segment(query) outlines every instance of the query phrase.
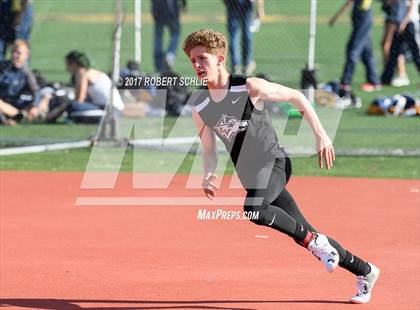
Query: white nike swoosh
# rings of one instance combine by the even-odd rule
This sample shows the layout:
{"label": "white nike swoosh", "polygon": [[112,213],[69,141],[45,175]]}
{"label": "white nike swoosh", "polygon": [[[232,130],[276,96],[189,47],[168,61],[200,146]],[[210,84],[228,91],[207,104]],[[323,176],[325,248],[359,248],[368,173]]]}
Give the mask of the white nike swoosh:
{"label": "white nike swoosh", "polygon": [[276,214],[274,214],[274,216],[270,224],[268,225],[271,226],[272,225],[276,217]]}
{"label": "white nike swoosh", "polygon": [[352,254],[351,261],[350,263],[353,263],[354,258]]}
{"label": "white nike swoosh", "polygon": [[238,98],[237,98],[234,100],[232,100],[232,104],[236,104],[237,102],[240,98],[239,96]]}

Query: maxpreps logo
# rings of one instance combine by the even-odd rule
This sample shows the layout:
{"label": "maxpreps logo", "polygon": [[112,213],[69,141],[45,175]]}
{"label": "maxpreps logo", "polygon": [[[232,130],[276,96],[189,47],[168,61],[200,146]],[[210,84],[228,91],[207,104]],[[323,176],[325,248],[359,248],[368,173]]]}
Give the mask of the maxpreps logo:
{"label": "maxpreps logo", "polygon": [[236,118],[236,117],[223,114],[222,116],[217,123],[213,128],[218,132],[220,136],[226,139],[230,142],[231,142],[232,138],[234,138],[238,132],[244,131],[247,129],[248,125],[248,121],[241,121]]}

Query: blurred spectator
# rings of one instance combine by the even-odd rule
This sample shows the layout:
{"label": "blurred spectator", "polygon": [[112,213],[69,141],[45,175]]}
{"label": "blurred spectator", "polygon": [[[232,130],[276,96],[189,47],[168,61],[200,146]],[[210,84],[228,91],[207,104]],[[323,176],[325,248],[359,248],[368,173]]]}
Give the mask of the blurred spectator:
{"label": "blurred spectator", "polygon": [[[111,99],[111,91],[112,81],[105,73],[91,67],[90,61],[86,54],[79,51],[75,50],[68,53],[65,58],[66,66],[67,70],[71,73],[75,92],[75,100],[71,102],[67,109],[70,119],[76,122],[84,122],[99,121],[104,114],[104,109]],[[124,105],[119,94],[117,89],[115,89],[113,106],[115,115],[121,115]]]}
{"label": "blurred spectator", "polygon": [[[407,8],[406,4],[406,0],[382,0],[382,9],[385,13],[384,33],[383,34],[382,43],[381,41],[383,52],[383,67],[385,67],[388,61],[391,46],[394,35],[403,19],[406,13]],[[404,52],[402,50],[398,57],[397,66],[398,76],[392,81],[392,85],[399,87],[402,86],[407,86],[410,82],[406,73]]]}
{"label": "blurred spectator", "polygon": [[12,56],[10,61],[4,60],[0,61],[0,114],[2,114],[2,123],[9,125],[13,125],[25,115],[30,119],[31,119],[37,116],[37,109],[33,105],[35,94],[38,88],[35,78],[27,63],[30,52],[26,42],[22,40],[16,40],[12,49]]}
{"label": "blurred spectator", "polygon": [[371,9],[372,0],[347,0],[344,4],[331,19],[329,22],[330,26],[333,26],[339,17],[352,5],[352,13],[351,17],[352,21],[352,31],[346,47],[346,60],[341,80],[341,95],[345,97],[349,95],[351,87],[354,70],[360,57],[366,68],[366,76],[367,82],[362,85],[362,91],[373,91],[381,88],[380,83],[375,66],[375,61],[373,53],[371,31],[373,19]]}
{"label": "blurred spectator", "polygon": [[[151,3],[152,14],[154,21],[154,59],[156,71],[161,72],[172,70],[175,62],[177,46],[178,46],[181,28],[180,23],[180,9],[186,10],[186,0],[152,0]],[[170,38],[168,47],[166,51],[164,51],[163,44],[164,27],[168,27],[170,34]]]}
{"label": "blurred spectator", "polygon": [[[245,73],[246,75],[250,75],[256,70],[256,63],[253,57],[253,31],[257,30],[253,28],[253,4],[254,0],[224,0],[227,12],[227,27],[229,35],[229,49],[231,60],[232,71],[236,74]],[[263,0],[257,0],[257,21],[261,20],[264,16],[264,4]],[[241,59],[244,70],[242,72],[241,63]],[[241,45],[240,42],[240,34],[241,36]]]}
{"label": "blurred spectator", "polygon": [[[388,60],[381,78],[383,84],[387,85],[391,84],[395,68],[397,64],[398,55],[401,54],[403,45],[405,43],[412,55],[413,61],[415,64],[419,73],[420,73],[420,57],[419,44],[417,41],[419,22],[419,0],[408,0],[408,4],[403,18],[398,26],[398,30],[395,32],[393,37]],[[394,83],[397,86],[404,86],[402,85],[398,85],[394,79]]]}
{"label": "blurred spectator", "polygon": [[32,0],[1,0],[0,3],[0,60],[4,59],[7,50],[7,46],[18,39],[26,41],[29,46],[30,37],[33,21],[33,11]]}

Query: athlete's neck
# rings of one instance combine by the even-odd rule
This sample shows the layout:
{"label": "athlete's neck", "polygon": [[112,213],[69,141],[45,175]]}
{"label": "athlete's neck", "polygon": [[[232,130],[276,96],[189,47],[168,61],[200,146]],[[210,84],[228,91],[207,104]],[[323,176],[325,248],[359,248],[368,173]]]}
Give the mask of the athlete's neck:
{"label": "athlete's neck", "polygon": [[207,86],[209,90],[229,88],[229,74],[226,70],[225,68],[221,68],[219,71],[217,76],[215,80],[212,81],[208,80],[207,82]]}
{"label": "athlete's neck", "polygon": [[225,97],[227,93],[229,86],[229,74],[224,67],[219,71],[219,73],[216,80],[214,81],[208,81],[207,86],[209,90],[210,95],[213,101],[218,102],[222,101]]}

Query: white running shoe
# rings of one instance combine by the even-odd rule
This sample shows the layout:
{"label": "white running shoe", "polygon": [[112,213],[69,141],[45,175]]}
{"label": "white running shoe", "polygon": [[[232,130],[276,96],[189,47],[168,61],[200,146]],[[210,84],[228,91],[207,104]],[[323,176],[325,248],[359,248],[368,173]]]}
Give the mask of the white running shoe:
{"label": "white running shoe", "polygon": [[349,300],[353,303],[362,304],[367,303],[370,301],[373,288],[380,274],[380,270],[377,267],[370,263],[368,263],[371,268],[371,272],[368,275],[364,276],[357,276],[357,280],[356,284],[357,288],[357,294]]}
{"label": "white running shoe", "polygon": [[325,266],[328,272],[332,272],[338,266],[339,260],[339,255],[337,250],[329,243],[328,238],[324,235],[318,233],[314,233],[312,239],[308,245],[308,249],[312,252],[312,254],[320,260]]}
{"label": "white running shoe", "polygon": [[401,76],[403,77],[397,77],[395,78],[391,81],[391,85],[395,87],[401,87],[410,85],[410,81],[408,77],[406,76]]}

